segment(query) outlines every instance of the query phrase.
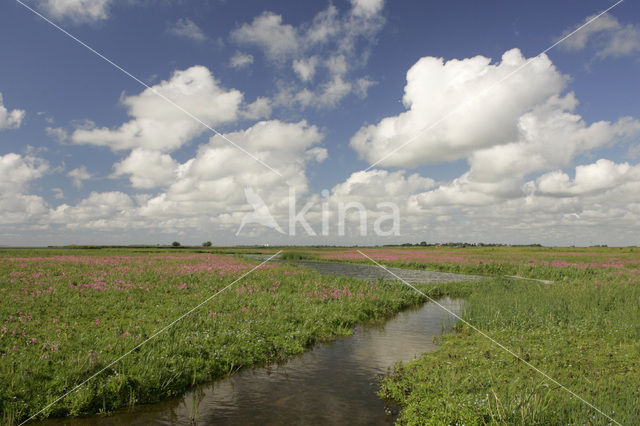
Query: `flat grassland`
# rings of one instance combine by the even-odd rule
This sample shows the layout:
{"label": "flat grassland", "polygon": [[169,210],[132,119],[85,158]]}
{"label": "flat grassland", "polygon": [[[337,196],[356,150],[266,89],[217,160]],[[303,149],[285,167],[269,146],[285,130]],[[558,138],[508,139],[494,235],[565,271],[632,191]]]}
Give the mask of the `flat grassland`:
{"label": "flat grassland", "polygon": [[[574,393],[573,395],[462,322],[456,324],[456,334],[443,336],[441,348],[405,365],[396,365],[394,373],[383,380],[379,395],[402,407],[399,424],[611,424],[609,417],[622,424],[637,424],[640,414],[640,250],[636,248],[566,248],[514,247],[420,248],[360,248],[363,253],[385,265],[487,275],[496,279],[482,284],[443,286],[439,291],[461,290],[467,294],[463,318]],[[370,262],[355,249],[305,249],[297,252],[296,257],[360,263]],[[514,280],[505,276],[516,276],[553,281],[549,284],[534,281]],[[598,409],[591,408],[581,398]]]}
{"label": "flat grassland", "polygon": [[[37,412],[138,345],[163,327],[255,267],[256,262],[226,255],[180,251],[136,253],[124,250],[61,250],[9,251],[0,255],[0,410],[3,423],[16,423]],[[181,393],[196,384],[216,378],[250,365],[278,361],[302,352],[314,342],[350,333],[356,323],[371,319],[379,319],[419,302],[419,297],[408,289],[338,277],[329,278],[293,266],[263,265],[158,336],[103,371],[85,385],[45,410],[37,417],[75,415],[108,412],[125,405],[154,402]]]}
{"label": "flat grassland", "polygon": [[[149,336],[256,265],[230,253],[274,253],[275,249],[215,248],[205,250],[104,249],[96,250],[10,250],[0,253],[0,409],[5,424],[27,418],[145,340]],[[640,416],[640,254],[638,248],[395,247],[360,249],[370,257],[390,266],[487,275],[494,278],[478,283],[451,283],[419,286],[431,297],[450,295],[465,297],[464,319],[621,424],[635,423]],[[156,401],[182,392],[190,387],[250,365],[277,361],[305,350],[311,343],[350,333],[355,323],[381,318],[420,301],[421,297],[401,283],[374,283],[323,275],[291,265],[263,266],[86,384],[43,412],[40,417],[106,412],[130,404]],[[494,422],[528,424],[609,424],[608,418],[487,339],[460,321],[453,335],[443,336],[441,348],[397,368],[381,382],[380,396],[401,407],[400,424],[480,424]],[[286,258],[371,263],[353,248],[287,248]],[[505,277],[514,276],[554,281],[550,284]]]}

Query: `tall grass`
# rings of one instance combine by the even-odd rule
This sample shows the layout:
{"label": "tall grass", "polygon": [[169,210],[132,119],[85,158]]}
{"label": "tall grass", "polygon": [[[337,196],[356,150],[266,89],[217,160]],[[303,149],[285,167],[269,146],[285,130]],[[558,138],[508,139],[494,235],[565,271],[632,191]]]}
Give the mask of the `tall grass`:
{"label": "tall grass", "polygon": [[[488,283],[468,297],[463,318],[516,353],[519,357],[535,366],[622,424],[634,424],[640,417],[640,367],[640,288],[638,281],[603,271],[593,280],[574,279],[582,274],[576,270],[576,275],[555,285],[544,285],[530,282],[499,280]],[[380,395],[404,408],[398,421],[402,424],[479,424],[492,423],[515,424],[609,424],[610,420],[464,324],[458,322],[456,335],[446,336],[440,349],[406,365],[397,365],[394,373],[383,381]]]}

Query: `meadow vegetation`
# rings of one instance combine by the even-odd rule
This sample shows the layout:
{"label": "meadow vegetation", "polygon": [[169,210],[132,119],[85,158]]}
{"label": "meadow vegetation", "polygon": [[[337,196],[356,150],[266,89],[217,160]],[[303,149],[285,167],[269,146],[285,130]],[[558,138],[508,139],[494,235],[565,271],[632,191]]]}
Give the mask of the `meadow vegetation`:
{"label": "meadow vegetation", "polygon": [[[576,251],[564,249],[502,249],[495,253],[473,253],[474,258],[468,260],[463,249],[447,256],[460,256],[458,267],[445,263],[441,270],[519,275],[554,280],[554,284],[499,278],[482,286],[470,287],[463,315],[464,319],[513,351],[522,359],[532,364],[621,424],[636,424],[640,416],[640,259],[635,249],[583,249]],[[380,396],[402,407],[399,424],[612,424],[609,419],[508,353],[467,325],[460,322],[456,326],[456,334],[443,336],[441,348],[405,365],[397,364],[394,373],[382,381]],[[384,263],[406,265],[405,260],[391,260]]]}
{"label": "meadow vegetation", "polygon": [[[170,250],[137,254],[125,250],[21,251],[0,253],[0,408],[3,423],[11,424],[27,418],[134,348],[161,328],[254,267],[256,263],[237,257]],[[315,342],[350,333],[355,323],[382,318],[420,301],[417,295],[401,287],[337,277],[324,277],[314,272],[290,266],[264,265],[145,345],[141,346],[83,386],[41,413],[39,417],[105,413],[134,403],[151,403],[183,392],[193,386],[256,364],[280,361],[299,353]]]}
{"label": "meadow vegetation", "polygon": [[[274,248],[183,248],[179,249],[36,251],[8,251],[0,254],[0,405],[5,423],[25,418],[135,346],[158,329],[256,265],[231,253],[276,253]],[[419,286],[429,297],[464,296],[463,318],[621,424],[635,424],[640,416],[640,262],[637,248],[447,247],[404,248],[366,248],[361,250],[384,265],[487,275],[494,278],[480,283],[450,283]],[[314,342],[350,333],[356,323],[385,316],[424,300],[401,283],[366,282],[322,275],[292,265],[264,266],[102,374],[43,413],[42,417],[107,412],[129,404],[154,401],[180,393],[197,384],[257,363],[276,362],[303,351]],[[441,336],[442,347],[411,362],[398,365],[382,380],[379,395],[400,410],[399,424],[609,424],[611,420],[461,322],[456,323],[455,334]],[[354,249],[300,248],[286,250],[282,259],[371,263]],[[514,279],[507,276],[552,280],[552,284]]]}

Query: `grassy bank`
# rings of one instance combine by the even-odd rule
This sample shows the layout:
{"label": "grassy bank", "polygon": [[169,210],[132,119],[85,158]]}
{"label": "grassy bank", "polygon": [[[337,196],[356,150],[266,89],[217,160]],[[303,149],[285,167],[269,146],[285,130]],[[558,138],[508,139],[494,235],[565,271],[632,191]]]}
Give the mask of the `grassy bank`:
{"label": "grassy bank", "polygon": [[[133,348],[162,327],[230,283],[253,266],[251,262],[227,256],[191,253],[151,253],[131,256],[130,251],[90,252],[9,251],[0,256],[0,406],[3,423],[15,423],[38,411]],[[150,403],[181,393],[192,386],[251,365],[277,361],[301,352],[314,342],[350,333],[356,323],[384,317],[418,301],[418,297],[406,288],[342,278],[325,278],[314,272],[288,266],[268,266],[257,270],[165,332],[104,371],[86,385],[44,411],[39,417],[78,415],[105,412],[136,403]]]}
{"label": "grassy bank", "polygon": [[[484,285],[481,291],[472,291],[463,318],[622,424],[635,424],[640,416],[640,288],[636,275],[623,275],[609,271],[601,271],[585,281],[582,270],[565,269],[568,279],[551,286],[522,281],[500,280]],[[393,374],[383,380],[379,395],[402,407],[399,424],[610,424],[609,420],[467,326],[458,322],[456,335],[444,336],[442,348],[404,365],[397,365]]]}

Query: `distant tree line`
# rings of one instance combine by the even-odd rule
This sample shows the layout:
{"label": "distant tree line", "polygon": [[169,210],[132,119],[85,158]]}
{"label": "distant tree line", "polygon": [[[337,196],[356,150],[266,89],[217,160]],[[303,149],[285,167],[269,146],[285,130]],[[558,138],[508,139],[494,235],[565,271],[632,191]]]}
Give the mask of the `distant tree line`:
{"label": "distant tree line", "polygon": [[[413,246],[424,247],[451,247],[455,248],[476,247],[543,247],[542,245],[537,243],[529,244],[514,244],[492,243],[481,243],[483,242],[476,243],[458,242],[436,243],[428,243],[425,241],[418,243],[406,243],[400,244],[400,246],[407,247]],[[398,246],[398,244],[393,244],[389,245],[384,245],[384,247],[389,247]]]}

